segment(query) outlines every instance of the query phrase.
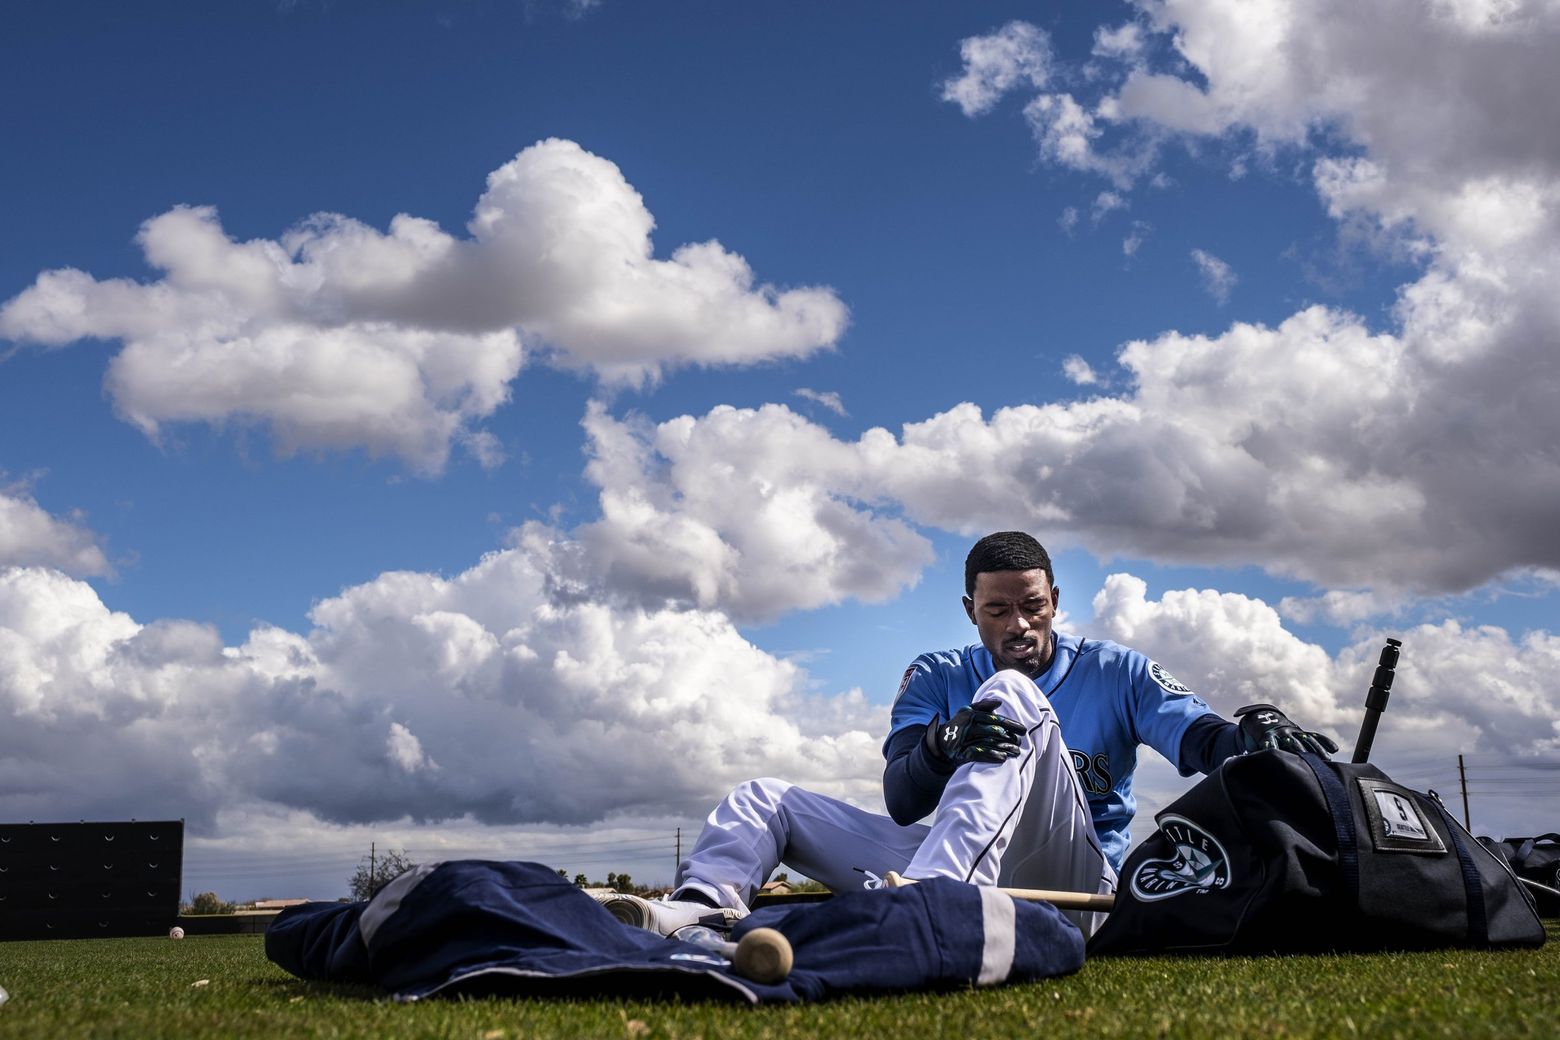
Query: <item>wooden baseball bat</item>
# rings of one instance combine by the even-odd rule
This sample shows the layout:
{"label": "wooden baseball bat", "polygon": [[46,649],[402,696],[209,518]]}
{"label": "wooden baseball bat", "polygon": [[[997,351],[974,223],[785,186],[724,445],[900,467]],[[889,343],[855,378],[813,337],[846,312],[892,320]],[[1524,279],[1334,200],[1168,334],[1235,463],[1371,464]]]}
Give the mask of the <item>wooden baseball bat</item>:
{"label": "wooden baseball bat", "polygon": [[793,966],[794,956],[789,940],[777,929],[760,927],[747,933],[731,948],[731,958],[734,970],[744,977],[764,984],[778,984],[788,977]]}
{"label": "wooden baseball bat", "polygon": [[[1049,902],[1062,909],[1108,912],[1114,908],[1114,894],[1096,894],[1080,892],[1002,887],[997,890],[1017,899]],[[885,886],[895,888],[917,883],[914,879],[905,878],[891,870],[884,875]]]}
{"label": "wooden baseball bat", "polygon": [[746,978],[763,984],[778,984],[788,977],[794,963],[794,953],[788,939],[776,929],[762,927],[751,930],[735,943],[723,940],[714,930],[700,926],[688,926],[673,933],[671,937],[710,950],[731,962],[734,972]]}

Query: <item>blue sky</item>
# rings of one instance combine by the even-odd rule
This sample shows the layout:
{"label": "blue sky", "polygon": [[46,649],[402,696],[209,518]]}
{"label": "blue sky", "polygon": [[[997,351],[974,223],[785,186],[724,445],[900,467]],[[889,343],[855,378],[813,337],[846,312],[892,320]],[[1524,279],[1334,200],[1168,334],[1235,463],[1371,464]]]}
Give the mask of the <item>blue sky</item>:
{"label": "blue sky", "polygon": [[[191,821],[190,884],[235,896],[328,892],[372,839],[416,853],[575,850],[576,869],[670,875],[664,838],[743,776],[775,772],[873,806],[888,700],[913,654],[974,639],[956,601],[971,536],[1019,525],[1053,546],[1070,623],[1155,655],[1223,710],[1269,698],[1350,742],[1380,637],[1406,638],[1402,723],[1384,725],[1381,755],[1426,784],[1465,752],[1490,770],[1475,814],[1490,832],[1554,829],[1531,810],[1560,752],[1551,675],[1560,472],[1549,392],[1560,380],[1546,278],[1557,255],[1556,127],[1529,99],[1553,95],[1543,48],[1560,26],[1540,5],[1390,3],[1370,26],[1322,3],[1212,4],[787,4],[468,3],[31,4],[0,14],[0,571],[8,581],[0,608],[0,813],[15,819],[182,815]],[[1142,774],[1148,809],[1182,786],[1160,762]]]}

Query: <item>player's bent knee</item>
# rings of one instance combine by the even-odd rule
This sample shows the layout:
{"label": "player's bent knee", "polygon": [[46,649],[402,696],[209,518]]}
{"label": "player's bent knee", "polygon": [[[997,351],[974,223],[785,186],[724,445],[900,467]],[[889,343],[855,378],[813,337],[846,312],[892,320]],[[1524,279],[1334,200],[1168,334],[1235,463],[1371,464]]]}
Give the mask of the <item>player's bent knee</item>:
{"label": "player's bent knee", "polygon": [[771,777],[763,777],[749,780],[737,785],[726,798],[728,803],[774,808],[780,801],[795,785],[787,781]]}
{"label": "player's bent knee", "polygon": [[1042,717],[1049,714],[1054,718],[1054,712],[1048,699],[1032,680],[1019,671],[1012,669],[1004,669],[996,673],[977,689],[974,700],[996,699],[1000,704],[995,712],[1020,720]]}

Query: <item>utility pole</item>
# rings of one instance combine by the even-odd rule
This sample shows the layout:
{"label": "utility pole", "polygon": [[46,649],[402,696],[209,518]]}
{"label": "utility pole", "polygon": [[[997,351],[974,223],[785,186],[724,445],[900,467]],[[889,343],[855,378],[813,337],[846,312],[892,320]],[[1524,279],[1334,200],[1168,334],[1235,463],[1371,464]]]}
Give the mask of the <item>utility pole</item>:
{"label": "utility pole", "polygon": [[377,883],[375,867],[376,855],[376,846],[374,842],[371,842],[371,848],[369,884],[370,899],[377,889]]}
{"label": "utility pole", "polygon": [[680,867],[681,857],[681,829],[680,826],[676,828],[676,860],[674,864],[673,880],[674,886],[676,882],[677,871]]}
{"label": "utility pole", "polygon": [[1458,759],[1461,790],[1464,813],[1464,827],[1471,833],[1471,827],[1466,774],[1463,754],[1459,752]]}

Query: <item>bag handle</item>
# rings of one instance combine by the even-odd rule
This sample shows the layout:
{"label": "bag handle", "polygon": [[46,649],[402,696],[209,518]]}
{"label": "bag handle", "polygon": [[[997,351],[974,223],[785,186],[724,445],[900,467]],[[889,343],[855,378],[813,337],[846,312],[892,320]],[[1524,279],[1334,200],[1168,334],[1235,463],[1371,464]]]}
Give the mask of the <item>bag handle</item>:
{"label": "bag handle", "polygon": [[1510,845],[1517,844],[1516,850],[1510,853],[1510,860],[1514,866],[1523,867],[1534,851],[1536,843],[1543,842],[1549,842],[1553,844],[1560,844],[1560,835],[1553,832],[1536,837],[1521,839],[1510,839],[1506,844]]}

